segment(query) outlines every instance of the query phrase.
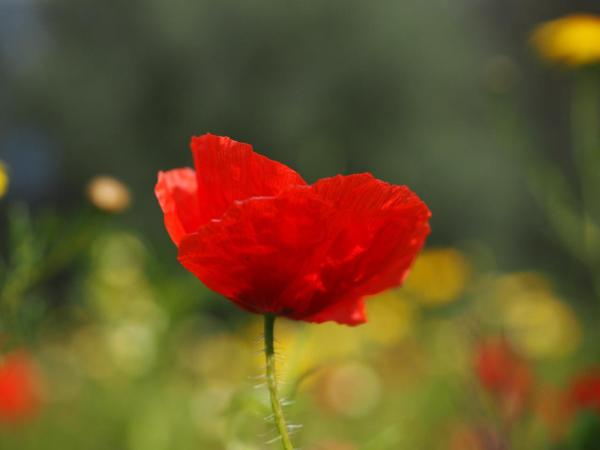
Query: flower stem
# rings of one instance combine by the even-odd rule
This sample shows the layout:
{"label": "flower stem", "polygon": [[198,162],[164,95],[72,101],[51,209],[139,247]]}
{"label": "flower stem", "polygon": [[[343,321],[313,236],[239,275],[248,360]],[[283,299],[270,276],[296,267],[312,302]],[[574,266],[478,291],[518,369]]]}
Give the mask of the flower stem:
{"label": "flower stem", "polygon": [[267,384],[270,396],[270,401],[273,413],[274,420],[281,439],[283,450],[294,450],[288,432],[287,426],[278,392],[276,369],[274,345],[274,331],[275,315],[264,315],[264,330],[265,348],[266,368]]}
{"label": "flower stem", "polygon": [[600,102],[599,91],[595,74],[582,70],[576,74],[574,82],[571,103],[571,122],[575,160],[581,185],[582,213],[581,235],[586,262],[590,270],[596,293],[600,298],[600,259],[598,255],[600,248],[600,209],[598,209],[597,197],[600,187],[600,178],[597,167],[600,163]]}
{"label": "flower stem", "polygon": [[581,180],[581,192],[583,200],[583,205],[587,213],[593,213],[592,209],[596,205],[594,197],[599,184],[597,165],[600,160],[600,137],[598,133],[600,122],[600,100],[596,76],[583,70],[576,74],[574,82],[571,103],[571,120],[575,160]]}

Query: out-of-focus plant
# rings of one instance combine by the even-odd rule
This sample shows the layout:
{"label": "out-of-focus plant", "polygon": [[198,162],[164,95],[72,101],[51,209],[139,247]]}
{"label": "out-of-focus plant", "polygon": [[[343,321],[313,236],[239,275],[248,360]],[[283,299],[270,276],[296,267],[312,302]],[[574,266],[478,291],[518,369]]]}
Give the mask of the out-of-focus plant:
{"label": "out-of-focus plant", "polygon": [[597,67],[600,62],[600,17],[587,14],[577,14],[563,17],[540,25],[533,31],[531,42],[542,58],[552,63],[557,63],[573,70],[573,81],[571,93],[570,119],[572,142],[572,153],[577,171],[579,186],[577,190],[570,186],[561,170],[547,160],[541,160],[533,165],[533,191],[547,211],[551,223],[567,248],[578,259],[582,260],[589,268],[596,296],[600,298],[600,208],[597,199],[600,194],[600,104],[600,84]]}
{"label": "out-of-focus plant", "polygon": [[585,372],[575,377],[572,381],[570,386],[567,400],[569,409],[577,411],[589,409],[594,412],[600,417],[600,367],[593,369],[589,369]]}
{"label": "out-of-focus plant", "polygon": [[33,328],[31,322],[39,317],[43,304],[39,302],[22,302],[23,298],[33,286],[37,285],[59,268],[54,265],[49,265],[45,260],[50,242],[44,232],[54,228],[54,219],[49,218],[49,223],[43,220],[38,223],[40,229],[34,227],[30,213],[25,205],[17,204],[10,208],[8,214],[8,254],[2,261],[3,270],[0,275],[0,308],[2,312],[0,319],[3,332],[6,337],[2,345],[10,347],[15,344],[9,340],[31,336]]}
{"label": "out-of-focus plant", "polygon": [[514,350],[505,339],[498,337],[493,337],[480,342],[477,347],[475,355],[475,370],[479,381],[485,390],[491,393],[498,404],[502,420],[511,422],[519,418],[530,401],[534,383],[534,378],[529,363]]}
{"label": "out-of-focus plant", "polygon": [[550,425],[557,442],[561,442],[568,446],[567,448],[575,450],[591,450],[596,448],[600,438],[600,370],[596,367],[581,370],[572,377],[564,389],[552,397],[553,403],[551,410],[552,415],[546,414],[546,422]]}
{"label": "out-of-focus plant", "polygon": [[[0,259],[0,326],[6,337],[2,343],[4,347],[9,348],[20,340],[32,338],[36,331],[35,323],[40,319],[46,305],[34,295],[36,288],[44,289],[44,284],[65,271],[71,268],[81,255],[86,252],[105,223],[104,215],[88,207],[72,217],[64,218],[52,211],[34,215],[24,203],[15,203],[8,206],[7,219],[8,225],[6,234],[7,252]],[[96,183],[101,186],[89,190],[94,192],[90,199],[99,210],[111,212],[121,211],[129,204],[130,198],[126,186],[119,182],[105,177]]]}

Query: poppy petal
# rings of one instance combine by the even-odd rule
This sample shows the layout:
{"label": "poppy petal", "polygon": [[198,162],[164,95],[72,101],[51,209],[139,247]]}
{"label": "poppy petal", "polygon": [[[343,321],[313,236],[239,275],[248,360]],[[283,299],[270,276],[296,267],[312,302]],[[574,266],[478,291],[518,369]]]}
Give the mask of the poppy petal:
{"label": "poppy petal", "polygon": [[[248,200],[235,202],[222,218],[210,221],[197,232],[184,238],[179,249],[179,261],[208,287],[233,301],[246,310],[261,313],[274,313],[291,316],[296,314],[295,306],[289,302],[285,302],[283,296],[289,284],[300,274],[305,273],[304,266],[312,261],[315,250],[326,244],[327,235],[322,225],[329,208],[313,196],[308,186],[295,188],[278,197],[255,197]],[[309,291],[314,281],[306,279],[302,290],[296,291],[297,305],[301,302],[302,293]]]}
{"label": "poppy petal", "polygon": [[322,323],[328,321],[334,321],[341,324],[354,326],[367,322],[366,307],[365,302],[363,297],[353,299],[340,301],[317,313],[304,319],[306,321],[316,323]]}
{"label": "poppy petal", "polygon": [[340,228],[344,222],[354,222],[351,239],[346,245],[347,256],[340,263],[346,267],[345,278],[355,280],[357,295],[371,295],[401,284],[430,231],[428,221],[431,215],[426,205],[406,186],[391,185],[375,178],[369,174],[357,174],[348,176],[338,176],[319,180],[313,186],[314,192],[322,199],[329,202],[336,207]]}
{"label": "poppy petal", "polygon": [[[423,245],[429,230],[428,220],[430,213],[425,204],[406,187],[390,185],[374,178],[368,174],[341,176],[320,180],[311,187],[314,194],[329,206],[330,210],[322,226],[327,232],[328,239],[314,254],[311,263],[305,266],[306,273],[292,281],[283,297],[283,301],[294,296],[294,292],[318,286],[305,296],[304,301],[296,307],[297,314],[291,318],[303,320],[332,320],[355,325],[351,319],[339,320],[332,315],[327,319],[327,311],[335,312],[343,310],[344,303],[383,291],[402,283],[413,261]],[[312,285],[306,283],[306,279],[316,280]]]}
{"label": "poppy petal", "polygon": [[374,213],[392,210],[400,210],[417,206],[425,212],[430,215],[424,203],[406,186],[395,185],[376,179],[371,173],[361,173],[345,176],[341,175],[320,179],[312,185],[314,192],[321,198],[332,203],[342,210],[354,211],[358,213]]}
{"label": "poppy petal", "polygon": [[197,198],[197,184],[195,172],[189,168],[173,169],[166,172],[159,172],[155,192],[164,215],[165,225],[170,236],[174,243],[178,245],[182,238],[186,235],[196,231],[199,227],[200,223],[200,217]]}
{"label": "poppy petal", "polygon": [[227,137],[216,136],[211,134],[207,134],[191,139],[191,148],[194,156],[198,185],[198,199],[200,207],[200,223],[205,223],[212,219],[221,217],[234,201],[247,199],[259,196],[274,196],[291,186],[306,184],[300,175],[285,165],[254,152],[251,145],[235,141]]}

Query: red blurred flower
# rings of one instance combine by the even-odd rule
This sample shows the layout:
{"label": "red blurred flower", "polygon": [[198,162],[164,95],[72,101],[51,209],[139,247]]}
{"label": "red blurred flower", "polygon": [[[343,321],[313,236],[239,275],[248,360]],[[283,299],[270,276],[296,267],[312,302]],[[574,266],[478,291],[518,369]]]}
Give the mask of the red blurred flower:
{"label": "red blurred flower", "polygon": [[534,378],[528,363],[502,338],[490,338],[479,344],[475,357],[475,371],[482,386],[497,397],[507,418],[513,418],[521,413],[526,404],[532,391]]}
{"label": "red blurred flower", "polygon": [[571,412],[575,412],[579,410],[589,409],[600,415],[600,367],[589,371],[574,378],[570,386],[567,396],[567,409]]}
{"label": "red blurred flower", "polygon": [[185,168],[159,173],[156,194],[164,214],[166,228],[179,250],[179,261],[206,285],[248,311],[262,314],[269,313],[312,322],[334,321],[354,325],[366,321],[363,298],[401,283],[428,233],[430,212],[425,204],[405,186],[390,185],[366,174],[324,178],[309,186],[294,170],[254,152],[251,146],[228,138],[207,134],[192,138],[191,144],[196,170]]}
{"label": "red blurred flower", "polygon": [[40,376],[34,364],[28,355],[23,352],[14,352],[4,357],[4,359],[0,364],[0,422],[7,423],[12,423],[21,422],[33,416],[38,411],[42,401],[41,385]]}

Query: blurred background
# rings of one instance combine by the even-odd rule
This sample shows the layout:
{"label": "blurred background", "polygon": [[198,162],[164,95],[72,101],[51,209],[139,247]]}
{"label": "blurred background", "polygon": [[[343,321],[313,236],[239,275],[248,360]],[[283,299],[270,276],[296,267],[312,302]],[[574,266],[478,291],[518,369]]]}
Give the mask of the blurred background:
{"label": "blurred background", "polygon": [[0,448],[12,449],[251,450],[279,448],[259,376],[262,372],[260,317],[246,315],[205,287],[179,265],[153,192],[157,171],[192,165],[189,136],[210,132],[253,144],[257,151],[291,166],[311,182],[321,177],[367,171],[389,182],[409,185],[432,209],[432,233],[405,286],[368,302],[370,322],[358,328],[279,322],[277,331],[286,396],[295,401],[286,411],[291,421],[304,426],[293,435],[297,446],[307,450],[434,449],[469,450],[600,449],[600,201],[600,30],[600,22],[580,17],[542,29],[538,25],[575,13],[600,14],[598,1],[446,0],[285,2],[121,0],[100,3],[89,0],[0,0],[0,347]]}

